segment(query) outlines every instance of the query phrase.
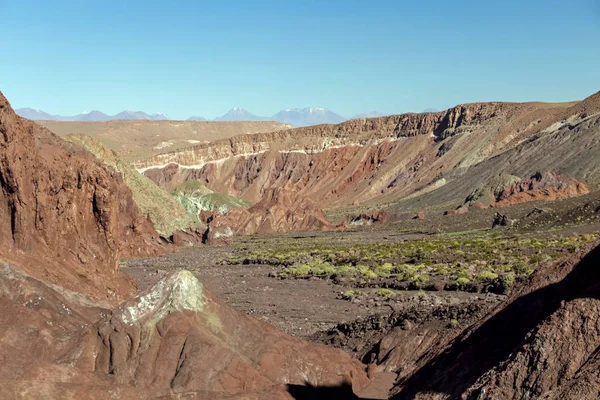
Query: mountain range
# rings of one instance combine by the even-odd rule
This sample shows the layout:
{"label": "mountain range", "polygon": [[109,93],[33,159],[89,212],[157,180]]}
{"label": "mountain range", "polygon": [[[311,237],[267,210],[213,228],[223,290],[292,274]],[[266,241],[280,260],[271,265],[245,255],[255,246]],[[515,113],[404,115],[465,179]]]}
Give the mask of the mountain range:
{"label": "mountain range", "polygon": [[16,110],[16,113],[22,117],[32,120],[74,121],[97,122],[116,120],[167,120],[171,119],[164,113],[160,113],[148,114],[142,111],[134,111],[126,110],[114,115],[109,115],[97,110],[94,110],[90,112],[85,112],[72,116],[63,116],[50,114],[41,110],[38,110],[30,108],[21,108]]}
{"label": "mountain range", "polygon": [[[358,114],[350,118],[346,118],[326,108],[313,107],[284,109],[270,117],[257,116],[242,108],[238,107],[234,107],[222,116],[216,118],[212,121],[272,121],[288,124],[294,127],[299,127],[324,124],[337,124],[350,119],[379,117],[387,114],[374,111],[367,113]],[[25,118],[32,120],[75,121],[100,122],[114,120],[168,120],[170,119],[166,114],[160,113],[149,114],[141,111],[131,111],[127,110],[114,115],[109,115],[97,110],[86,112],[73,116],[63,116],[51,114],[44,111],[30,108],[21,108],[16,110],[17,114]],[[193,121],[211,121],[201,116],[192,116],[186,120]]]}

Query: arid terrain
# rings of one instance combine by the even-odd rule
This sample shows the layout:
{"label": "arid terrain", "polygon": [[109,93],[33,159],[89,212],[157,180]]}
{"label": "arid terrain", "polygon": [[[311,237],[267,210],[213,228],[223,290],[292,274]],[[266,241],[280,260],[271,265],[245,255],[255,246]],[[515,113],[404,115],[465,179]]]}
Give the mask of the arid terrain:
{"label": "arid terrain", "polygon": [[41,125],[60,136],[79,134],[91,136],[99,140],[110,149],[119,153],[120,157],[127,161],[136,161],[150,157],[166,151],[182,149],[194,144],[198,144],[227,138],[238,135],[274,131],[290,128],[290,125],[267,121],[220,122],[198,121],[160,121],[138,120],[117,120],[104,122],[73,122],[51,121],[36,121]]}
{"label": "arid terrain", "polygon": [[472,103],[437,112],[372,118],[295,129],[269,122],[114,121],[102,123],[32,122],[15,115],[8,101],[0,94],[0,324],[0,398],[131,399],[315,399],[596,399],[599,392],[600,296],[597,266],[600,258],[600,92],[581,101],[565,103]]}

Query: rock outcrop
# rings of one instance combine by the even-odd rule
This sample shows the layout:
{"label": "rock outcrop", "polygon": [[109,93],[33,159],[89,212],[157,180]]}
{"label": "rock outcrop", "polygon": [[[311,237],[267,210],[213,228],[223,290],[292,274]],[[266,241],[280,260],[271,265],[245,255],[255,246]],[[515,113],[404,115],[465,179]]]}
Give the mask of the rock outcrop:
{"label": "rock outcrop", "polygon": [[205,223],[209,218],[205,216],[217,213],[223,215],[236,208],[247,208],[251,206],[250,203],[230,195],[220,193],[216,193],[209,189],[203,184],[194,180],[189,180],[176,188],[171,192],[172,196],[177,200],[186,211],[191,219],[197,223]]}
{"label": "rock outcrop", "polygon": [[65,135],[66,140],[79,144],[95,156],[97,160],[112,170],[121,174],[126,185],[131,190],[133,199],[145,219],[149,219],[158,233],[166,238],[171,237],[176,231],[187,230],[193,227],[194,223],[185,210],[176,200],[166,192],[155,185],[150,179],[139,173],[127,163],[122,161],[118,156],[93,137],[79,134]]}
{"label": "rock outcrop", "polygon": [[108,394],[117,399],[180,398],[209,399],[218,398],[257,398],[290,399],[285,385],[335,386],[348,383],[357,391],[369,383],[364,365],[341,351],[293,338],[270,326],[238,312],[212,297],[189,271],[180,271],[168,276],[139,296],[124,303],[113,310],[100,308],[86,297],[59,287],[52,287],[22,272],[16,266],[0,265],[0,319],[3,329],[0,345],[2,398],[82,398],[103,399]]}
{"label": "rock outcrop", "polygon": [[133,284],[118,268],[120,238],[132,243],[146,231],[153,231],[152,227],[136,214],[137,210],[130,197],[125,197],[127,190],[120,191],[123,184],[119,175],[108,171],[96,162],[91,155],[78,146],[66,142],[45,129],[15,115],[7,100],[0,93],[0,256],[6,262],[15,263],[32,276],[102,300],[116,302],[133,293]]}
{"label": "rock outcrop", "polygon": [[241,208],[233,209],[225,215],[218,214],[210,223],[207,233],[207,241],[212,242],[225,239],[235,235],[249,235],[257,233],[276,233],[332,230],[337,227],[328,221],[323,211],[313,202],[293,192],[283,189],[271,189],[265,193],[262,200],[248,209]]}
{"label": "rock outcrop", "polygon": [[536,172],[527,180],[515,182],[504,189],[497,198],[495,206],[501,207],[526,202],[540,200],[553,200],[577,196],[590,193],[590,190],[585,183],[572,178],[566,175],[560,175],[553,172],[545,171],[547,172]]}

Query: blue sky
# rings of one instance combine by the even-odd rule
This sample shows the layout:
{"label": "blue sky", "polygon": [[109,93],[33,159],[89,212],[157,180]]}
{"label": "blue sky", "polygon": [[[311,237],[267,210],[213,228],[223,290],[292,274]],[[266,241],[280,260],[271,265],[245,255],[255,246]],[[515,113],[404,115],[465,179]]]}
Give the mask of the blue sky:
{"label": "blue sky", "polygon": [[266,0],[240,1],[62,1],[0,0],[2,35],[0,43],[0,88],[15,108],[31,107],[66,116],[95,108],[113,114],[124,109],[164,112],[177,119],[195,115],[213,118],[238,105],[256,114],[269,116],[284,108],[312,106],[327,107],[345,116],[373,110],[392,113],[448,108],[458,103],[495,100],[512,101],[562,101],[584,98],[600,89],[600,4],[597,0],[443,1],[313,1],[270,1]]}

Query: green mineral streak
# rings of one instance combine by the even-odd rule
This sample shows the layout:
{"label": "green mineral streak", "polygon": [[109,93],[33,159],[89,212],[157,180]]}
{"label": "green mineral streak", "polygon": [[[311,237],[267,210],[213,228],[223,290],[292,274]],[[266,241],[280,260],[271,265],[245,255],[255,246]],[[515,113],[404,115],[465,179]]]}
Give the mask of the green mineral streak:
{"label": "green mineral streak", "polygon": [[226,214],[231,210],[235,208],[247,208],[251,206],[249,202],[231,195],[213,192],[200,182],[192,180],[185,182],[177,188],[171,193],[179,202],[188,213],[190,217],[195,221],[199,221],[198,216],[201,211],[217,211],[222,214]]}

